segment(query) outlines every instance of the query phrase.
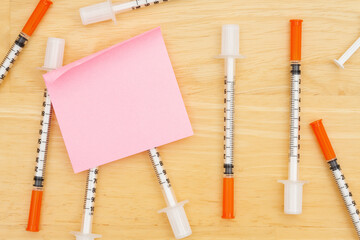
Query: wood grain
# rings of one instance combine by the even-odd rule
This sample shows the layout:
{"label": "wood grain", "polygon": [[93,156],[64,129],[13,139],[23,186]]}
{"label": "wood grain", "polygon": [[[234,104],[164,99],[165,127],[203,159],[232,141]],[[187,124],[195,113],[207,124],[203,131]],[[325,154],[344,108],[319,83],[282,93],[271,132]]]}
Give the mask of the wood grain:
{"label": "wood grain", "polygon": [[[0,88],[0,239],[46,239],[56,240],[75,239],[69,232],[80,230],[86,173],[73,174],[56,118],[52,121],[42,216],[41,231],[37,233],[25,232],[26,227],[35,161],[44,83],[37,67],[42,66],[47,38],[57,37],[66,39],[65,64],[71,62],[161,25],[167,47],[194,130],[194,136],[159,148],[178,200],[190,199],[190,203],[185,206],[194,233],[189,239],[203,240],[258,239],[356,239],[356,234],[339,193],[308,124],[322,117],[355,200],[360,198],[360,169],[359,164],[360,146],[360,52],[355,53],[345,65],[345,71],[336,67],[331,60],[337,58],[359,37],[360,3],[354,0],[315,1],[217,0],[176,0],[156,6],[125,13],[118,16],[118,25],[108,22],[82,27],[78,11],[80,7],[99,2],[98,0],[56,0]],[[165,204],[147,154],[142,153],[104,166],[100,168],[93,232],[104,235],[102,239],[152,240],[174,239],[166,216],[157,213]],[[221,199],[223,140],[223,83],[224,61],[213,57],[220,53],[221,24],[236,23],[240,25],[240,52],[248,57],[238,61],[236,92],[235,154],[236,218],[230,221],[221,219]],[[291,18],[303,18],[303,49],[301,121],[301,152],[300,179],[310,181],[304,186],[303,213],[297,216],[283,215],[283,185],[276,182],[287,177],[289,129],[289,22]],[[37,0],[0,0],[0,56],[4,55],[36,5]]]}

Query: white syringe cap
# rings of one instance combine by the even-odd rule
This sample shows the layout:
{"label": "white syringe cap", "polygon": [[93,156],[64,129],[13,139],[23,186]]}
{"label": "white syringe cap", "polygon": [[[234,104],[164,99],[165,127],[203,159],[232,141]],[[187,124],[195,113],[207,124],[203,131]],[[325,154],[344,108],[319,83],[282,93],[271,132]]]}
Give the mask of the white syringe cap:
{"label": "white syringe cap", "polygon": [[87,234],[80,232],[72,232],[70,233],[76,236],[76,240],[94,240],[96,238],[101,238],[101,235],[97,234],[93,234],[91,233]]}
{"label": "white syringe cap", "polygon": [[227,58],[227,57],[240,58],[244,58],[244,56],[240,55],[239,50],[239,25],[235,24],[226,24],[222,26],[222,44],[221,53],[220,57]]}
{"label": "white syringe cap", "polygon": [[112,4],[111,0],[108,0],[108,1],[92,5],[86,7],[80,8],[80,14],[83,25],[87,25],[90,24],[104,21],[112,19],[116,23],[116,19],[115,14],[112,8]]}
{"label": "white syringe cap", "polygon": [[284,184],[284,212],[287,214],[301,214],[302,212],[302,199],[303,185],[307,182],[305,181],[300,181],[284,180],[280,180],[278,181]]}
{"label": "white syringe cap", "polygon": [[163,209],[159,211],[159,213],[164,212],[167,214],[169,221],[176,239],[181,239],[186,237],[192,234],[192,231],[189,224],[183,205],[188,202],[187,200],[182,202],[181,202],[172,207],[168,207]]}
{"label": "white syringe cap", "polygon": [[54,70],[61,67],[63,65],[63,61],[65,45],[65,41],[64,39],[56,38],[48,38],[46,50],[46,53],[44,61],[44,66],[40,68],[40,69],[48,71]]}

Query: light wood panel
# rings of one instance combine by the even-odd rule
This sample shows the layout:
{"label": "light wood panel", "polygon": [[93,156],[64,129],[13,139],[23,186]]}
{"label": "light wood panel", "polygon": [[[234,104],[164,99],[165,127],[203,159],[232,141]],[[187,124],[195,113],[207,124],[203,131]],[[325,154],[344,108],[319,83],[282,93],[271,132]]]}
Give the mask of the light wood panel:
{"label": "light wood panel", "polygon": [[[56,0],[51,8],[0,88],[0,239],[75,239],[69,232],[80,230],[86,173],[73,174],[56,118],[52,122],[43,206],[41,230],[38,234],[25,232],[32,184],[44,84],[38,67],[43,65],[47,37],[58,37],[66,39],[65,63],[71,62],[156,27],[161,26],[167,47],[194,130],[194,136],[159,148],[178,200],[190,199],[185,208],[194,233],[189,239],[204,240],[217,239],[356,239],[355,231],[339,193],[308,124],[322,117],[355,199],[360,199],[360,165],[359,161],[360,127],[360,51],[345,64],[346,70],[338,69],[331,59],[338,58],[359,37],[360,5],[359,1],[332,1],[200,0],[174,0],[160,5],[121,14],[115,26],[111,21],[83,27],[78,12],[78,8],[99,2],[96,0]],[[157,213],[165,204],[147,155],[143,153],[100,167],[93,232],[104,235],[102,239],[153,240],[174,239],[166,216]],[[241,29],[240,42],[241,53],[248,57],[238,61],[236,92],[235,172],[236,176],[236,220],[221,220],[221,200],[223,140],[223,83],[224,61],[213,57],[220,53],[221,24],[238,23]],[[276,182],[287,177],[289,126],[289,22],[290,18],[303,18],[303,48],[301,124],[301,179],[310,181],[304,187],[303,214],[296,216],[283,215],[283,185]],[[0,0],[0,56],[4,55],[37,3],[37,0]]]}

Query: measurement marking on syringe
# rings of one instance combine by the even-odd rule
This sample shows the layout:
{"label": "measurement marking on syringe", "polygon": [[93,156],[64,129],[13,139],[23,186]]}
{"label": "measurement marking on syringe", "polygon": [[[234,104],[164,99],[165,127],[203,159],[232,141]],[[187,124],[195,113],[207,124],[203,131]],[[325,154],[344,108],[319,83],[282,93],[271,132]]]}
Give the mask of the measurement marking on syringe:
{"label": "measurement marking on syringe", "polygon": [[28,36],[24,36],[26,35],[24,33],[20,33],[20,34],[13,45],[12,46],[5,57],[2,61],[0,65],[1,65],[0,70],[0,83],[1,83],[8,73],[13,65],[19,54],[21,52],[28,40]]}

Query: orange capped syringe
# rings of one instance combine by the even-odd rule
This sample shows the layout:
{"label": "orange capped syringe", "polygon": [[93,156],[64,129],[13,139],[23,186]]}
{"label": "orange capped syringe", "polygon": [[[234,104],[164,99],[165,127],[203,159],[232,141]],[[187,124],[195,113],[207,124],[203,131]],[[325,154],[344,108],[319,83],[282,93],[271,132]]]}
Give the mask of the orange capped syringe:
{"label": "orange capped syringe", "polygon": [[289,165],[288,180],[280,180],[278,181],[284,184],[284,212],[287,214],[302,214],[302,198],[303,186],[306,181],[299,181],[298,166],[300,156],[299,152],[300,146],[299,142],[300,140],[300,94],[301,72],[300,68],[301,64],[301,51],[302,29],[302,19],[290,19],[291,27],[291,36],[290,40],[291,50],[290,54],[291,76],[291,97],[290,120],[290,124]]}
{"label": "orange capped syringe", "polygon": [[40,0],[37,6],[28,20],[26,24],[20,33],[12,46],[3,60],[0,65],[0,85],[3,80],[10,70],[18,56],[25,46],[31,36],[35,30],[45,14],[52,3],[50,0]]}
{"label": "orange capped syringe", "polygon": [[352,193],[350,192],[349,187],[345,180],[345,177],[341,171],[340,165],[338,164],[336,156],[324,127],[321,119],[316,121],[315,121],[310,124],[312,128],[317,139],[326,161],[328,163],[338,187],[352,221],[358,236],[360,239],[360,222],[359,211],[356,207],[356,204],[352,197]]}

